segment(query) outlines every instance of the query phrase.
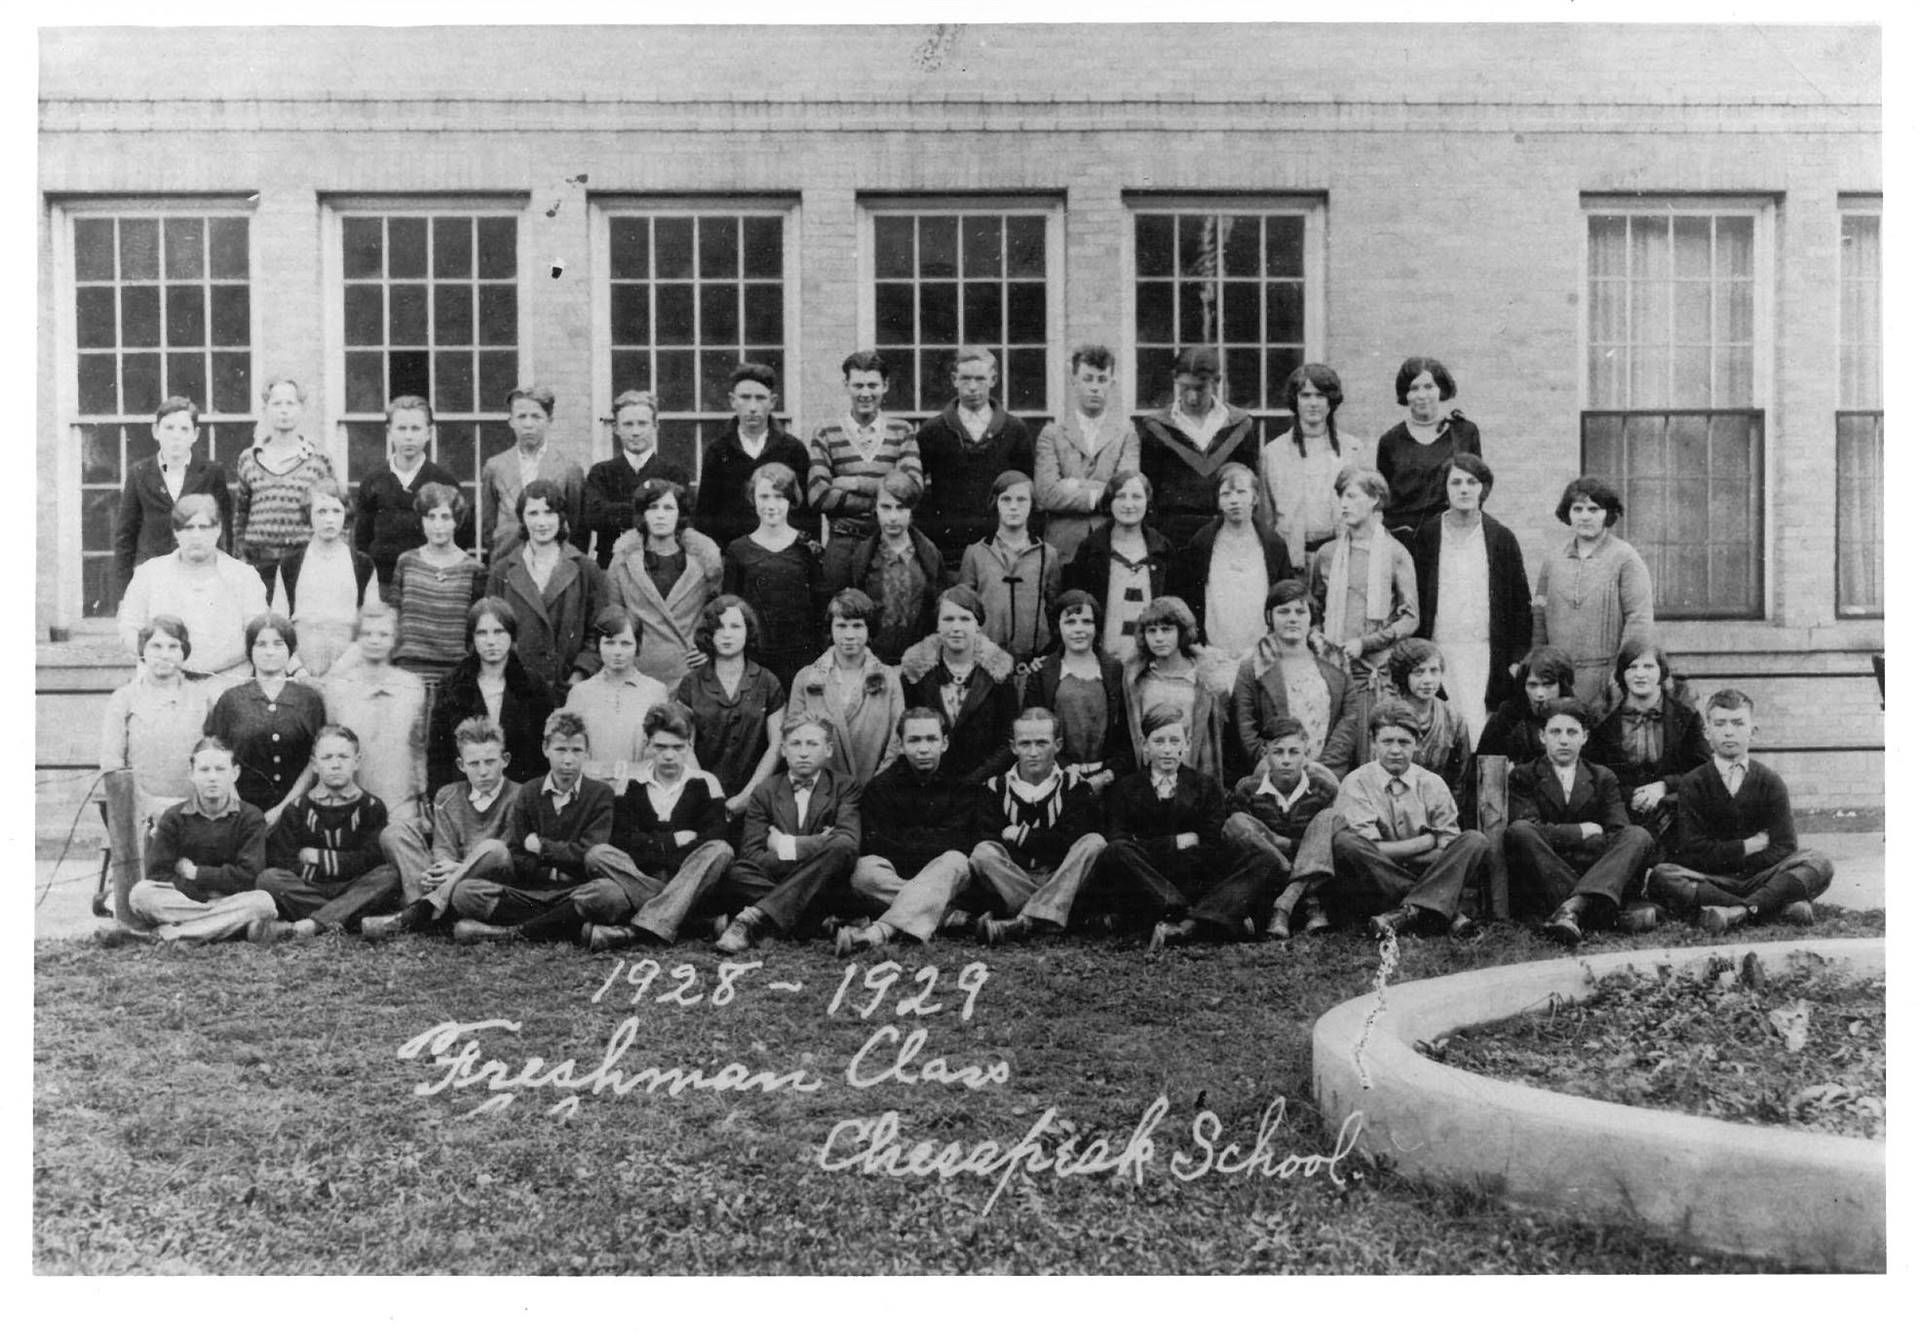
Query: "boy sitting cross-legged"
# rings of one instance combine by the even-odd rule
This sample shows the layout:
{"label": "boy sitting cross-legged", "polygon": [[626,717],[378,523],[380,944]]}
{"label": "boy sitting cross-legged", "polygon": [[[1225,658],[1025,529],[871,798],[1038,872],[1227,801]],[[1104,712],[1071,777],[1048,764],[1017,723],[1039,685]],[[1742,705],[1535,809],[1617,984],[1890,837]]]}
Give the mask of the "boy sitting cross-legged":
{"label": "boy sitting cross-legged", "polygon": [[[550,771],[542,780],[522,785],[508,813],[506,843],[513,867],[510,881],[468,878],[453,889],[449,906],[458,917],[453,932],[456,941],[466,943],[518,937],[555,938],[545,929],[532,933],[522,929],[551,914],[586,879],[585,856],[590,847],[606,841],[611,831],[613,798],[609,785],[582,775],[590,744],[584,721],[576,714],[560,710],[549,717],[543,731],[543,753]],[[578,931],[575,918],[560,938]]]}
{"label": "boy sitting cross-legged", "polygon": [[826,725],[816,718],[798,717],[785,722],[782,746],[787,771],[770,775],[753,790],[746,810],[743,842],[736,858],[720,884],[722,898],[745,904],[717,942],[718,951],[731,955],[746,951],[767,930],[790,936],[821,891],[844,882],[853,868],[860,844],[859,783],[825,766],[832,745]]}
{"label": "boy sitting cross-legged", "polygon": [[[1277,861],[1282,878],[1290,873],[1313,817],[1328,809],[1337,793],[1324,768],[1309,763],[1307,729],[1302,719],[1285,715],[1270,724],[1271,736],[1263,743],[1260,769],[1237,783],[1230,794],[1222,835],[1227,844],[1245,849],[1265,847]],[[1195,915],[1225,924],[1249,917],[1264,925],[1268,938],[1288,939],[1292,911],[1301,894],[1296,892],[1268,902],[1259,897],[1240,902],[1208,902],[1209,913],[1196,909]],[[1316,907],[1309,908],[1309,918],[1325,920]]]}
{"label": "boy sitting cross-legged", "polygon": [[1059,762],[1063,742],[1061,718],[1045,708],[1029,707],[1016,718],[1012,731],[1013,766],[985,782],[980,824],[985,835],[968,857],[978,896],[993,897],[996,907],[1016,913],[1010,919],[983,912],[976,924],[979,942],[992,945],[1025,938],[1034,933],[1058,933],[1068,926],[1074,903],[1105,847],[1100,795],[1089,778]]}
{"label": "boy sitting cross-legged", "polygon": [[467,878],[502,879],[512,877],[512,861],[505,842],[507,819],[521,785],[505,777],[508,756],[501,728],[484,716],[464,719],[455,730],[457,766],[466,779],[445,785],[434,795],[430,828],[420,821],[391,822],[380,837],[382,850],[397,870],[406,907],[394,915],[363,918],[362,937],[376,938],[413,930],[424,930],[443,920],[454,889]]}
{"label": "boy sitting cross-legged", "polygon": [[274,826],[267,848],[268,868],[260,873],[256,887],[273,895],[281,919],[271,924],[274,936],[309,937],[326,929],[356,930],[370,909],[399,894],[399,874],[382,856],[381,835],[388,821],[385,803],[358,785],[360,750],[357,734],[344,725],[328,724],[317,732],[310,761],[318,780],[306,795],[292,803]]}
{"label": "boy sitting cross-legged", "polygon": [[266,940],[277,911],[272,896],[253,887],[264,865],[266,830],[261,811],[240,800],[235,789],[237,769],[230,746],[218,737],[205,737],[195,745],[190,760],[191,797],[160,814],[146,853],[146,876],[131,888],[128,907],[132,922],[108,921],[96,928],[95,939],[105,948],[138,940],[196,944],[243,935],[258,942]]}
{"label": "boy sitting cross-legged", "polygon": [[574,893],[570,901],[585,924],[581,939],[594,952],[624,947],[634,942],[672,945],[689,910],[719,879],[733,861],[733,849],[725,842],[728,820],[725,794],[717,779],[693,765],[693,717],[684,707],[672,702],[652,706],[645,715],[646,756],[639,771],[614,801],[611,841],[589,848],[584,867],[593,878]]}
{"label": "boy sitting cross-legged", "polygon": [[1655,865],[1648,878],[1646,894],[1656,906],[1639,909],[1624,922],[1629,930],[1647,929],[1657,922],[1659,909],[1678,916],[1696,912],[1699,924],[1711,933],[1774,917],[1799,927],[1813,924],[1812,900],[1830,887],[1833,863],[1821,852],[1799,849],[1790,796],[1778,774],[1748,757],[1754,726],[1754,702],[1740,690],[1726,689],[1713,693],[1706,707],[1706,728],[1713,759],[1687,773],[1679,782],[1678,827],[1674,860]]}

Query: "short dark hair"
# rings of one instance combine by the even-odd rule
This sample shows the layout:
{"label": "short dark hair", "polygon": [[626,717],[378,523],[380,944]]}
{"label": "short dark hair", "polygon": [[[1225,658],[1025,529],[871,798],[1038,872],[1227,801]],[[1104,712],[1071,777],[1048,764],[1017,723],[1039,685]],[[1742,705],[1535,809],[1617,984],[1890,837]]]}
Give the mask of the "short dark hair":
{"label": "short dark hair", "polygon": [[770,393],[777,391],[777,373],[772,366],[762,362],[744,362],[737,366],[729,377],[729,391],[733,389],[743,382],[751,382],[763,385]]}
{"label": "short dark hair", "polygon": [[1568,483],[1555,510],[1555,517],[1564,524],[1570,524],[1570,509],[1576,499],[1584,498],[1606,511],[1605,527],[1612,528],[1624,513],[1624,505],[1617,492],[1611,484],[1598,476],[1584,475]]}
{"label": "short dark hair", "polygon": [[1096,625],[1098,625],[1102,611],[1101,603],[1095,595],[1082,589],[1067,589],[1059,597],[1054,605],[1052,619],[1056,629],[1067,610],[1085,608],[1091,612]]}
{"label": "short dark hair", "polygon": [[1299,393],[1310,381],[1328,401],[1330,417],[1344,401],[1344,390],[1339,375],[1331,367],[1321,363],[1305,363],[1295,368],[1288,377],[1283,388],[1283,401],[1288,413],[1297,415]]}
{"label": "short dark hair", "polygon": [[604,608],[595,616],[592,627],[595,640],[626,630],[632,632],[637,647],[644,640],[644,626],[632,610],[623,605],[611,605]]}
{"label": "short dark hair", "polygon": [[740,612],[745,632],[743,656],[754,659],[760,636],[760,625],[758,617],[752,606],[736,594],[723,594],[710,601],[702,612],[694,633],[695,647],[711,659],[718,657],[714,644],[714,635],[725,612],[733,610]]}
{"label": "short dark hair", "polygon": [[196,428],[199,424],[199,408],[191,398],[179,395],[174,395],[163,399],[153,412],[153,422],[156,426],[165,417],[182,411],[187,412]]}
{"label": "short dark hair", "polygon": [[457,524],[466,517],[469,507],[463,492],[456,486],[438,482],[429,482],[421,486],[414,500],[413,507],[417,515],[423,518],[436,508],[444,506],[448,507]]}
{"label": "short dark hair", "polygon": [[1416,637],[1411,637],[1395,643],[1389,653],[1387,665],[1389,677],[1396,688],[1404,692],[1408,687],[1408,682],[1413,671],[1431,660],[1443,660],[1440,648],[1433,641]]}
{"label": "short dark hair", "polygon": [[1305,579],[1290,577],[1279,581],[1270,586],[1263,605],[1263,617],[1271,624],[1271,611],[1276,607],[1296,601],[1306,603],[1311,614],[1312,600],[1310,587]]}
{"label": "short dark hair", "polygon": [[1492,469],[1480,456],[1463,450],[1452,454],[1447,465],[1448,471],[1457,469],[1467,473],[1479,481],[1482,487],[1481,503],[1483,507],[1493,488],[1494,476]]}
{"label": "short dark hair", "polygon": [[1090,343],[1077,346],[1073,349],[1070,359],[1070,373],[1076,373],[1082,365],[1111,372],[1114,368],[1115,358],[1110,349],[1103,345]]}
{"label": "short dark hair", "polygon": [[1437,359],[1424,356],[1411,356],[1403,362],[1395,378],[1396,401],[1403,406],[1408,402],[1408,391],[1412,383],[1423,372],[1431,374],[1440,392],[1441,401],[1451,400],[1457,394],[1457,384],[1447,367]]}
{"label": "short dark hair", "polygon": [[829,630],[835,619],[856,620],[865,623],[870,631],[874,629],[879,615],[879,608],[868,593],[858,588],[848,587],[834,594],[827,604],[824,619]]}
{"label": "short dark hair", "polygon": [[268,611],[255,616],[247,624],[244,631],[244,641],[246,656],[250,664],[257,638],[264,630],[272,629],[279,635],[291,654],[297,652],[298,636],[294,625],[287,617]]}
{"label": "short dark hair", "polygon": [[1142,486],[1148,510],[1152,510],[1154,495],[1154,488],[1150,479],[1142,471],[1123,469],[1115,472],[1109,479],[1103,494],[1101,505],[1102,510],[1109,510],[1113,501],[1119,490],[1132,481],[1138,480]]}
{"label": "short dark hair", "polygon": [[632,502],[634,529],[644,531],[644,513],[663,498],[670,496],[675,500],[677,511],[676,532],[686,529],[690,523],[690,507],[687,502],[686,489],[676,481],[662,477],[651,477],[641,482],[634,492]]}
{"label": "short dark hair", "polygon": [[1579,723],[1583,730],[1591,730],[1591,716],[1585,705],[1575,697],[1563,696],[1547,702],[1543,716],[1546,720],[1556,716],[1570,716]]}
{"label": "short dark hair", "polygon": [[191,642],[188,628],[182,619],[172,614],[162,613],[152,616],[140,630],[137,639],[137,655],[142,655],[149,642],[155,633],[162,633],[180,642],[183,658],[191,655]]}
{"label": "short dark hair", "polygon": [[530,541],[524,515],[527,506],[531,500],[544,500],[559,519],[558,541],[565,542],[571,536],[565,492],[559,482],[541,476],[525,485],[515,503],[515,514],[519,524],[519,535],[523,542]]}
{"label": "short dark hair", "polygon": [[1013,728],[1022,722],[1035,722],[1044,721],[1050,724],[1056,742],[1064,738],[1064,725],[1058,714],[1042,706],[1034,705],[1026,708],[1017,715],[1010,726],[1009,737],[1013,736]]}
{"label": "short dark hair", "polygon": [[204,735],[197,740],[190,751],[190,763],[201,752],[210,750],[225,753],[231,762],[235,758],[232,744],[224,737],[217,735]]}
{"label": "short dark hair", "polygon": [[506,401],[506,410],[510,416],[514,403],[523,399],[531,401],[540,406],[548,417],[552,416],[556,401],[555,394],[551,388],[542,384],[517,386],[509,391]]}
{"label": "short dark hair", "polygon": [[905,710],[896,725],[896,735],[904,740],[906,725],[912,721],[933,720],[938,724],[943,737],[951,734],[949,721],[943,711],[923,706],[915,706]]}
{"label": "short dark hair", "polygon": [[1522,660],[1519,681],[1523,687],[1527,676],[1554,683],[1562,696],[1572,694],[1575,675],[1574,664],[1569,654],[1563,649],[1548,644],[1532,649]]}
{"label": "short dark hair", "polygon": [[663,732],[675,736],[692,744],[695,734],[695,724],[691,714],[684,706],[673,700],[666,700],[649,708],[643,719],[642,733],[649,741],[656,733]]}
{"label": "short dark hair", "polygon": [[941,590],[936,600],[936,619],[938,614],[937,607],[942,603],[950,603],[966,611],[973,616],[978,624],[984,628],[986,620],[986,608],[983,600],[975,590],[963,585],[954,585]]}
{"label": "short dark hair", "polygon": [[1009,469],[1001,472],[996,476],[990,487],[990,498],[996,502],[1004,494],[1016,486],[1025,485],[1032,489],[1034,485],[1034,479],[1026,473],[1015,469]]}
{"label": "short dark hair", "polygon": [[577,712],[566,710],[556,710],[548,716],[543,726],[542,735],[543,748],[545,743],[554,739],[576,736],[586,740],[590,750],[591,739],[585,719]]}
{"label": "short dark hair", "polygon": [[1390,701],[1375,708],[1370,715],[1368,726],[1369,739],[1375,738],[1381,730],[1389,726],[1400,728],[1417,738],[1419,734],[1418,723],[1410,709],[1398,701]]}
{"label": "short dark hair", "polygon": [[1615,658],[1614,680],[1624,696],[1626,692],[1624,676],[1626,671],[1639,657],[1650,654],[1656,659],[1660,673],[1659,680],[1664,684],[1671,676],[1671,667],[1665,651],[1654,640],[1632,636],[1623,642]]}
{"label": "short dark hair", "polygon": [[508,633],[510,637],[517,639],[518,620],[517,615],[510,603],[503,598],[495,596],[482,596],[469,607],[466,617],[465,645],[468,652],[473,652],[475,634],[480,619],[490,614]]}
{"label": "short dark hair", "polygon": [[1141,720],[1141,734],[1143,738],[1149,737],[1159,730],[1170,725],[1178,725],[1190,733],[1191,725],[1185,713],[1176,704],[1164,702],[1152,706],[1146,711]]}
{"label": "short dark hair", "polygon": [[1176,378],[1183,375],[1199,378],[1219,379],[1221,374],[1219,353],[1210,347],[1190,346],[1179,351],[1173,361],[1173,374]]}
{"label": "short dark hair", "polygon": [[798,508],[803,502],[800,484],[792,468],[783,463],[772,461],[759,464],[750,474],[745,487],[746,497],[749,505],[753,505],[758,485],[764,480],[770,483],[786,498],[792,508]]}
{"label": "short dark hair", "polygon": [[1744,710],[1751,714],[1756,711],[1752,698],[1743,691],[1736,688],[1727,687],[1714,692],[1707,700],[1706,711],[1710,713],[1713,709],[1718,708],[1727,711]]}
{"label": "short dark hair", "polygon": [[1270,724],[1271,732],[1262,742],[1261,748],[1263,752],[1278,741],[1298,736],[1304,741],[1309,739],[1305,724],[1300,718],[1290,715],[1284,715]]}
{"label": "short dark hair", "polygon": [[1139,649],[1139,660],[1143,663],[1150,659],[1145,642],[1145,634],[1149,628],[1170,624],[1178,630],[1177,651],[1184,655],[1190,655],[1199,636],[1197,621],[1190,607],[1184,599],[1174,596],[1164,595],[1152,599],[1145,605],[1135,623],[1135,636]]}
{"label": "short dark hair", "polygon": [[860,349],[849,354],[843,361],[841,365],[843,380],[855,371],[868,372],[877,372],[885,380],[890,379],[890,372],[887,362],[877,350],[869,349]]}
{"label": "short dark hair", "polygon": [[896,467],[882,476],[879,481],[879,491],[911,510],[919,505],[925,494],[924,483],[918,475],[903,468]]}

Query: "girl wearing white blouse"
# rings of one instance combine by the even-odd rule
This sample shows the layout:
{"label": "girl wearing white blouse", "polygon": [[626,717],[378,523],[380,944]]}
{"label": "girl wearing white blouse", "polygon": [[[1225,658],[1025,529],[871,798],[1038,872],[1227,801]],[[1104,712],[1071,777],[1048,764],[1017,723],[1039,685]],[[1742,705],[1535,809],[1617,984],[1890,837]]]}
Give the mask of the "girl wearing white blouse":
{"label": "girl wearing white blouse", "polygon": [[1343,455],[1342,440],[1334,419],[1344,398],[1340,377],[1330,366],[1310,362],[1294,369],[1286,382],[1282,395],[1294,422],[1291,431],[1265,444],[1261,456],[1261,475],[1273,510],[1275,531],[1285,542],[1294,568],[1305,570],[1308,556],[1336,536],[1340,528],[1334,485],[1341,467],[1353,459]]}
{"label": "girl wearing white blouse", "polygon": [[312,483],[301,515],[313,532],[306,545],[280,560],[271,607],[292,621],[301,638],[301,664],[310,676],[323,677],[353,640],[359,611],[380,603],[378,583],[369,557],[352,549],[344,538],[348,514],[345,488],[329,476]]}

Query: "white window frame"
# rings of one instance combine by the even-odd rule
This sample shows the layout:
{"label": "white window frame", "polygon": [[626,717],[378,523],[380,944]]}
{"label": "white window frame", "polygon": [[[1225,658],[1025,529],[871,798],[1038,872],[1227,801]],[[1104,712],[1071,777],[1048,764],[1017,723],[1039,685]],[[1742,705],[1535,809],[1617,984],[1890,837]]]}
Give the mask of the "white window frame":
{"label": "white window frame", "polygon": [[[1292,192],[1229,195],[1126,192],[1123,196],[1122,275],[1120,331],[1116,344],[1123,390],[1122,403],[1129,415],[1153,408],[1138,401],[1135,371],[1138,362],[1137,305],[1136,219],[1140,214],[1204,212],[1262,216],[1298,216],[1304,219],[1303,252],[1304,307],[1303,312],[1303,363],[1326,360],[1326,260],[1328,200],[1324,195]],[[1285,413],[1285,408],[1263,408],[1249,412],[1256,417]]]}
{"label": "white window frame", "polygon": [[[778,217],[781,222],[782,260],[782,345],[784,357],[774,415],[796,430],[803,415],[805,375],[801,373],[799,352],[801,278],[798,247],[800,202],[798,197],[607,194],[590,198],[591,246],[592,385],[595,429],[590,451],[593,462],[612,457],[616,451],[611,404],[616,388],[612,382],[610,225],[613,219],[631,217]],[[699,420],[713,414],[698,409],[660,413],[661,420]],[[696,483],[704,442],[695,448],[690,470]]]}
{"label": "white window frame", "polygon": [[[515,194],[480,194],[464,196],[362,195],[327,195],[320,198],[324,381],[324,446],[338,476],[348,478],[349,435],[345,404],[344,288],[342,219],[351,216],[417,216],[429,219],[453,215],[513,217],[516,221],[516,384],[526,383],[529,365],[529,296],[534,287],[537,268],[530,242],[530,196]],[[477,470],[486,460],[485,450],[476,437]],[[476,530],[475,540],[484,548],[486,536]],[[476,412],[486,411],[486,404],[478,404]],[[505,404],[496,409],[504,416]]]}
{"label": "white window frame", "polygon": [[[1045,223],[1046,289],[1047,308],[1045,417],[1056,420],[1064,409],[1066,350],[1064,198],[1054,195],[976,195],[926,194],[861,196],[858,201],[859,223],[857,233],[857,342],[860,347],[874,347],[877,335],[874,219],[880,215],[1040,216]],[[888,405],[886,413],[919,422],[933,415],[913,406]],[[995,393],[1005,407],[1004,387],[998,387]],[[1029,409],[1015,415],[1034,415]]]}
{"label": "white window frame", "polygon": [[[1615,410],[1652,410],[1603,408],[1593,405],[1591,367],[1591,218],[1599,215],[1682,216],[1747,215],[1754,220],[1753,383],[1751,409],[1762,412],[1764,428],[1760,475],[1762,490],[1759,616],[1743,623],[1763,623],[1773,620],[1777,556],[1773,544],[1779,480],[1779,408],[1775,378],[1776,229],[1779,201],[1775,196],[1752,194],[1706,195],[1650,192],[1643,194],[1582,193],[1578,211],[1578,373],[1580,413]],[[1707,617],[1692,623],[1712,623],[1729,617]],[[1584,463],[1585,440],[1576,441]],[[1666,405],[1675,412],[1691,410],[1676,404]]]}
{"label": "white window frame", "polygon": [[[229,194],[80,198],[63,200],[50,204],[55,377],[54,400],[61,445],[56,452],[54,547],[55,628],[84,618],[82,564],[82,465],[79,438],[77,329],[74,302],[77,278],[72,233],[75,220],[94,217],[238,216],[248,218],[249,337],[251,388],[257,398],[262,373],[259,286],[261,257],[254,196]],[[210,405],[200,404],[204,416]]]}
{"label": "white window frame", "polygon": [[[1875,194],[1842,194],[1839,198],[1835,221],[1835,240],[1838,253],[1844,221],[1849,217],[1870,216],[1881,221],[1881,257],[1880,290],[1882,317],[1879,348],[1881,361],[1880,392],[1877,402],[1871,406],[1851,401],[1837,401],[1836,406],[1836,500],[1834,542],[1835,569],[1834,600],[1836,618],[1842,620],[1884,619],[1886,598],[1884,535],[1885,531],[1883,518],[1881,605],[1877,611],[1854,605],[1842,600],[1840,557],[1841,516],[1839,508],[1840,488],[1838,449],[1838,412],[1880,411],[1883,432],[1886,394],[1885,373],[1886,354],[1885,339],[1886,290],[1884,204],[1882,196]],[[1836,298],[1834,308],[1837,329],[1843,301],[1842,282],[1844,259],[1836,258]],[[1834,384],[1843,385],[1845,381],[1839,370],[1844,348],[1837,336]],[[1881,505],[1885,510],[1885,467],[1883,455]]]}

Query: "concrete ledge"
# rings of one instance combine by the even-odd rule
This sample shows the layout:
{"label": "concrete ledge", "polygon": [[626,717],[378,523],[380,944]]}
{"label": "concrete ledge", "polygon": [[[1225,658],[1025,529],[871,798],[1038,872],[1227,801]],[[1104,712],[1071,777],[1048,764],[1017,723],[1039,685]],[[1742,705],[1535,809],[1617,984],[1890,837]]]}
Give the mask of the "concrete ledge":
{"label": "concrete ledge", "polygon": [[1363,1112],[1362,1146],[1411,1179],[1492,1185],[1509,1203],[1598,1218],[1630,1220],[1691,1247],[1777,1259],[1794,1266],[1822,1270],[1886,1270],[1886,1154],[1884,1142],[1738,1124],[1584,1099],[1491,1079],[1436,1063],[1414,1052],[1413,1044],[1519,1013],[1553,995],[1584,998],[1599,977],[1624,968],[1702,967],[1708,958],[1754,954],[1770,965],[1802,951],[1872,974],[1885,972],[1884,939],[1823,939],[1745,944],[1736,939],[1716,946],[1589,955],[1465,973],[1392,987],[1362,1051],[1361,1038],[1377,998],[1370,994],[1342,1004],[1320,1018],[1313,1035],[1314,1095],[1329,1125]]}

